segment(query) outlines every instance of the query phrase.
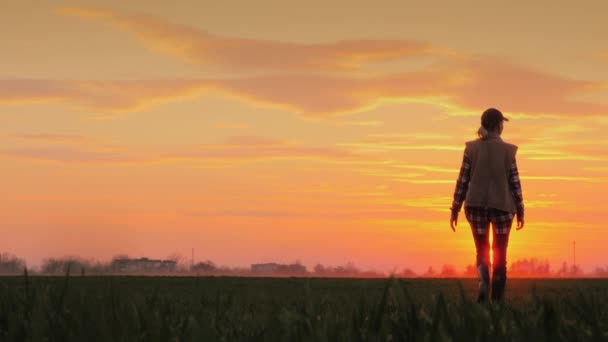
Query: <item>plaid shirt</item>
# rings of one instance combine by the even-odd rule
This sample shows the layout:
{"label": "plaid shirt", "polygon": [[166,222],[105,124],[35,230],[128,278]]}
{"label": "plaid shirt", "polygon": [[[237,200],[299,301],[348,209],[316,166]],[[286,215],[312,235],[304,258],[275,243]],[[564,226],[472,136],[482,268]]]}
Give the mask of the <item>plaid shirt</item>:
{"label": "plaid shirt", "polygon": [[[467,193],[470,179],[470,167],[471,165],[470,158],[465,151],[458,179],[457,180],[451,209],[453,219],[457,218]],[[510,190],[516,206],[518,220],[523,220],[524,216],[524,208],[522,191],[516,160],[514,160],[510,168],[509,183]]]}

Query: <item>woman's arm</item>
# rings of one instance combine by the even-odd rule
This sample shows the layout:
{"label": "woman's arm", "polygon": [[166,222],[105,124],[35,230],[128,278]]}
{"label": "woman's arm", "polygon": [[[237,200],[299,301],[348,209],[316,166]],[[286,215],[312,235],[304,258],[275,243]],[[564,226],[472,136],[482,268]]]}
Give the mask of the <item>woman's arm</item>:
{"label": "woman's arm", "polygon": [[[517,214],[517,218],[518,222],[524,222],[524,207],[522,190],[516,160],[514,159],[510,169],[509,184],[510,188],[516,207]],[[520,225],[523,226],[523,224]]]}
{"label": "woman's arm", "polygon": [[465,150],[459,175],[457,180],[455,189],[451,208],[452,214],[452,221],[456,221],[461,208],[467,193],[470,177],[470,160],[468,155],[466,149]]}

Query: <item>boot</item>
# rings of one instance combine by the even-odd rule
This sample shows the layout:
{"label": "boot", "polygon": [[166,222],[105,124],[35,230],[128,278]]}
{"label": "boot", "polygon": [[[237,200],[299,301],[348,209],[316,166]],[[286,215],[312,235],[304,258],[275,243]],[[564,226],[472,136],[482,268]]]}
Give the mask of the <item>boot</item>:
{"label": "boot", "polygon": [[502,302],[506,283],[506,268],[500,267],[494,269],[493,273],[492,282],[492,291],[491,295],[493,303],[498,303]]}
{"label": "boot", "polygon": [[489,270],[488,266],[484,265],[480,265],[477,267],[479,282],[479,292],[477,300],[478,303],[482,303],[486,302],[488,298],[489,286]]}

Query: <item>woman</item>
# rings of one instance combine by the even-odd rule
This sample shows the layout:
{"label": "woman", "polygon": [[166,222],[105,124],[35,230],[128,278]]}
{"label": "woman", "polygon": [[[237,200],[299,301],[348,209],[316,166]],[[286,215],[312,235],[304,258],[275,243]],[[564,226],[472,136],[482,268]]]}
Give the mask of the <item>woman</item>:
{"label": "woman", "polygon": [[490,257],[489,228],[492,224],[494,234],[492,245],[493,258],[492,269],[491,298],[493,302],[501,302],[506,284],[506,254],[510,231],[515,213],[518,221],[517,231],[524,227],[524,209],[522,193],[515,156],[517,150],[517,146],[504,142],[500,136],[503,130],[503,122],[508,121],[499,110],[490,107],[481,115],[481,126],[478,131],[479,139],[467,142],[451,209],[450,227],[455,231],[458,219],[458,215],[464,200],[465,206],[465,215],[471,227],[476,247],[476,263],[479,280],[479,288],[478,303],[487,301],[490,279]]}

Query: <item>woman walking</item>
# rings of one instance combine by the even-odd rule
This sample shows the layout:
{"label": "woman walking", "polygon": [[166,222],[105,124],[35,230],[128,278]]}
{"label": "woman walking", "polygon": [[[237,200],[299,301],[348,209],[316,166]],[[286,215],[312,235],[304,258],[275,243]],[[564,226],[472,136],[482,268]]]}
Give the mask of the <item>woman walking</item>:
{"label": "woman walking", "polygon": [[517,231],[524,227],[524,209],[522,191],[515,157],[517,150],[517,146],[504,142],[500,136],[503,130],[503,122],[508,121],[499,110],[490,107],[481,115],[481,126],[478,131],[478,139],[467,142],[452,204],[450,226],[455,232],[459,212],[464,202],[464,212],[472,230],[476,248],[476,263],[479,280],[479,289],[478,302],[487,302],[490,285],[490,225],[493,229],[492,255],[493,253],[492,268],[491,300],[498,303],[502,300],[507,278],[506,258],[509,235],[515,214],[517,215]]}

